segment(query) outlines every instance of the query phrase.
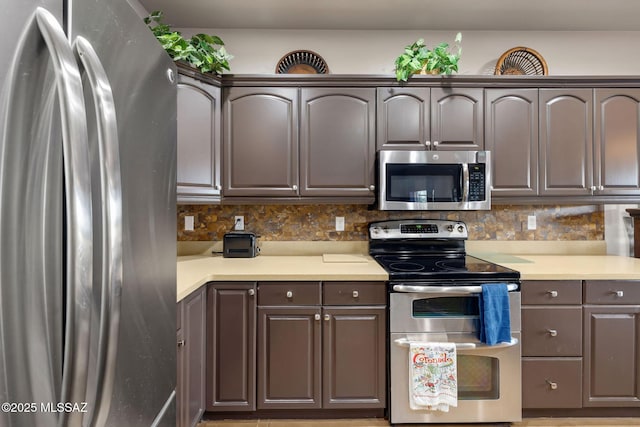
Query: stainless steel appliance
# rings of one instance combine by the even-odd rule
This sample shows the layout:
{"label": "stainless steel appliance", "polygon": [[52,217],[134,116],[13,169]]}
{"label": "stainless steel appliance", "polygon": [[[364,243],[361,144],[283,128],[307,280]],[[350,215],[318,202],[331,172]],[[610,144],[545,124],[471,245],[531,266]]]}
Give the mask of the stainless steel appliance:
{"label": "stainless steel appliance", "polygon": [[[389,331],[390,423],[429,423],[512,422],[521,420],[520,280],[518,272],[468,255],[465,251],[465,240],[468,235],[466,224],[458,221],[436,220],[401,220],[371,223],[369,227],[370,253],[389,273]],[[458,405],[447,412],[411,409],[409,402],[409,346],[410,342],[456,342],[457,360]],[[478,296],[483,284],[507,283],[512,337],[510,341],[490,346],[481,343],[478,338],[479,318]]]}
{"label": "stainless steel appliance", "polygon": [[175,239],[176,89],[173,80],[175,66],[129,4],[123,0],[28,0],[4,2],[2,24],[0,84],[2,89],[0,103],[0,335],[0,427],[175,425],[176,335]]}
{"label": "stainless steel appliance", "polygon": [[380,210],[489,210],[491,206],[491,157],[489,151],[404,151],[384,150],[379,152],[378,162],[379,184],[378,205]]}

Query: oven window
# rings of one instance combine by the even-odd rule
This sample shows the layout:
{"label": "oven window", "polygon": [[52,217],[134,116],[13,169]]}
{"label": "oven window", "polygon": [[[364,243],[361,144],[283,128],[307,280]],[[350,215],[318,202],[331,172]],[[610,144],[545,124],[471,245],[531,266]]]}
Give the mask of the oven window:
{"label": "oven window", "polygon": [[500,395],[499,384],[499,361],[497,358],[485,356],[465,355],[458,353],[457,358],[458,398],[462,400],[484,400],[499,399]]}
{"label": "oven window", "polygon": [[462,174],[462,165],[458,164],[395,164],[391,163],[386,165],[386,200],[404,202],[460,202],[462,198],[461,178]]}
{"label": "oven window", "polygon": [[413,301],[412,312],[412,317],[417,318],[444,317],[452,317],[479,316],[479,305],[477,296],[453,296],[451,297],[433,297],[422,299],[417,299]]}

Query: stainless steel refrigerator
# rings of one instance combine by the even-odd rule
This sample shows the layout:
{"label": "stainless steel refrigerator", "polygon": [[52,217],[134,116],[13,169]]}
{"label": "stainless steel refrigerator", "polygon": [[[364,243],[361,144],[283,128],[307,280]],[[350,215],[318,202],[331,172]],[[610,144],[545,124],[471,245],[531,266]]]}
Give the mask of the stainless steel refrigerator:
{"label": "stainless steel refrigerator", "polygon": [[175,425],[175,317],[176,216],[175,212],[176,106],[175,66],[126,0],[11,0],[3,3],[0,54],[0,290],[0,427]]}

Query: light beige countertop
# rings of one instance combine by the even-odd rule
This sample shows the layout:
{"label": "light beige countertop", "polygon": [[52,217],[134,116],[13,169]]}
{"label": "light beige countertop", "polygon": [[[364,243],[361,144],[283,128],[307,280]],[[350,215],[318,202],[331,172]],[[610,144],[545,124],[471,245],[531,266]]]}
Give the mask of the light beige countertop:
{"label": "light beige countertop", "polygon": [[384,269],[368,255],[352,254],[325,254],[323,255],[291,256],[267,256],[261,255],[254,258],[224,258],[220,256],[192,256],[178,257],[177,268],[177,301],[181,300],[204,284],[210,281],[291,281],[298,280],[311,281],[315,280],[334,281],[350,281],[387,280],[388,276]]}
{"label": "light beige countertop", "polygon": [[[177,302],[209,281],[255,281],[320,280],[349,281],[388,280],[388,274],[372,258],[364,254],[369,248],[361,243],[344,243],[340,245],[314,245],[308,242],[295,245],[279,245],[275,249],[263,246],[263,254],[255,258],[224,258],[220,255],[212,257],[210,246],[202,253],[178,257],[177,268]],[[595,279],[640,280],[640,259],[605,254],[604,242],[535,242],[526,242],[502,244],[495,242],[468,242],[467,252],[471,255],[520,271],[522,280],[584,280]]]}

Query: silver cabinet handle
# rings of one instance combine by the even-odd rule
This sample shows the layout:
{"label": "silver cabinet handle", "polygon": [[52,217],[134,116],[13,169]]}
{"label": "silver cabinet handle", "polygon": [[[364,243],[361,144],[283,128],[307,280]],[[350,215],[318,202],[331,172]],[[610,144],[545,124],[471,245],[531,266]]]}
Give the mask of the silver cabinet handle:
{"label": "silver cabinet handle", "polygon": [[430,147],[431,146],[431,142],[429,141],[425,141],[425,145],[426,147]]}
{"label": "silver cabinet handle", "polygon": [[375,189],[375,185],[370,185],[369,188],[370,191],[374,191]]}
{"label": "silver cabinet handle", "polygon": [[216,190],[221,190],[221,186],[219,185],[215,185],[214,188]]}
{"label": "silver cabinet handle", "polygon": [[185,341],[183,340],[181,340],[177,342],[177,346],[179,347],[183,347],[185,345]]}
{"label": "silver cabinet handle", "polygon": [[292,299],[293,297],[293,292],[291,291],[287,291],[286,294],[286,298],[288,299]]}
{"label": "silver cabinet handle", "polygon": [[547,292],[550,296],[552,298],[556,298],[558,296],[558,292],[556,290],[552,290]]}
{"label": "silver cabinet handle", "polygon": [[596,190],[596,186],[591,186],[590,189],[593,194]]}
{"label": "silver cabinet handle", "polygon": [[[501,348],[505,348],[512,347],[518,344],[519,340],[516,338],[512,337],[510,342],[503,342],[492,345],[487,345],[487,344],[468,342],[470,343],[456,343],[456,350],[491,350]],[[411,346],[412,340],[405,338],[394,339],[395,344],[402,347],[406,347]]]}
{"label": "silver cabinet handle", "polygon": [[332,318],[331,317],[329,314],[325,314],[324,316],[324,320],[327,321],[328,321]]}
{"label": "silver cabinet handle", "polygon": [[255,294],[255,290],[253,289],[248,289],[248,291],[247,291],[249,296],[254,296]]}
{"label": "silver cabinet handle", "polygon": [[551,337],[556,337],[558,334],[557,330],[553,329],[548,329],[547,331]]}
{"label": "silver cabinet handle", "polygon": [[618,291],[614,291],[611,293],[615,294],[616,297],[621,298],[624,296],[624,291],[620,290],[616,290]]}
{"label": "silver cabinet handle", "polygon": [[604,186],[600,185],[599,187],[598,185],[598,190],[601,191],[605,190],[604,189]]}
{"label": "silver cabinet handle", "polygon": [[294,184],[293,186],[292,184],[292,190],[296,191],[298,190],[298,186]]}
{"label": "silver cabinet handle", "polygon": [[102,261],[102,306],[100,312],[100,330],[97,355],[96,407],[92,414],[93,419],[101,416],[106,418],[111,402],[115,374],[120,321],[120,296],[122,292],[123,272],[122,190],[118,130],[114,100],[111,85],[101,62],[89,41],[80,36],[74,40],[74,49],[89,81],[96,115],[100,177],[100,194],[102,213],[103,256]]}
{"label": "silver cabinet handle", "polygon": [[[62,388],[60,399],[66,402],[79,402],[86,398],[86,377],[89,360],[89,327],[92,296],[93,272],[93,225],[90,163],[86,114],[81,76],[71,47],[62,28],[55,17],[46,9],[38,7],[34,15],[39,30],[48,49],[55,74],[62,127],[62,144],[63,150],[66,200],[67,232],[67,246],[66,250],[67,262],[71,267],[67,270],[67,320],[64,334],[66,346],[63,363]],[[63,414],[58,422],[62,425],[76,425],[78,416],[73,414]]]}
{"label": "silver cabinet handle", "polygon": [[359,298],[359,292],[358,290],[354,290],[352,293],[352,297],[355,298]]}
{"label": "silver cabinet handle", "polygon": [[321,319],[321,315],[319,314],[315,314],[314,317],[316,321],[322,320]]}
{"label": "silver cabinet handle", "polygon": [[437,150],[437,148],[439,144],[439,142],[438,141],[434,141],[433,144],[434,151],[436,148]]}
{"label": "silver cabinet handle", "polygon": [[555,382],[551,381],[547,379],[546,382],[549,386],[551,390],[556,390],[558,388],[558,384]]}

